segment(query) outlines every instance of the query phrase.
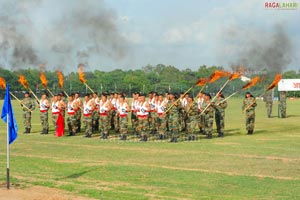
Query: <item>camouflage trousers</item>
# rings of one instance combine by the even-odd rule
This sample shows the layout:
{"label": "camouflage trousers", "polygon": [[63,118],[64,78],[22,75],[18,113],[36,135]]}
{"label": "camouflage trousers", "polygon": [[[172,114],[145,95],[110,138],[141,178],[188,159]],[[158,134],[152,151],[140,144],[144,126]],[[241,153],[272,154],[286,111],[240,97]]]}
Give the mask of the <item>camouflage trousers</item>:
{"label": "camouflage trousers", "polygon": [[175,114],[170,114],[168,118],[168,122],[169,130],[170,132],[171,130],[172,134],[178,135],[179,131],[179,117],[177,113],[173,113]]}
{"label": "camouflage trousers", "polygon": [[281,118],[286,118],[286,102],[280,102],[279,105],[279,113]]}
{"label": "camouflage trousers", "polygon": [[23,124],[25,128],[31,128],[31,112],[26,112],[28,111],[24,112],[23,113]]}
{"label": "camouflage trousers", "polygon": [[205,123],[204,131],[207,136],[211,136],[212,134],[213,119],[214,121],[213,114],[212,116],[208,114],[205,114],[204,119],[204,125]]}
{"label": "camouflage trousers", "polygon": [[269,103],[266,103],[267,113],[267,115],[270,119],[272,112],[272,102],[267,102]]}
{"label": "camouflage trousers", "polygon": [[218,134],[219,133],[224,132],[225,122],[224,123],[225,119],[225,112],[223,111],[219,112],[221,111],[216,111],[215,114],[215,121],[217,129]]}
{"label": "camouflage trousers", "polygon": [[94,110],[92,116],[92,122],[93,130],[94,132],[99,130],[99,118],[100,116],[98,111],[96,110]]}
{"label": "camouflage trousers", "polygon": [[138,129],[137,127],[139,134],[140,132],[141,136],[148,136],[148,128],[149,126],[148,121],[148,117],[138,117]]}
{"label": "camouflage trousers", "polygon": [[40,112],[40,119],[42,127],[42,129],[48,129],[49,128],[48,119],[48,111],[46,112]]}
{"label": "camouflage trousers", "polygon": [[110,113],[110,114],[109,118],[110,116],[111,127],[114,128],[115,131],[118,131],[119,129],[119,116],[117,114],[116,110],[112,110]]}
{"label": "camouflage trousers", "polygon": [[75,112],[76,126],[78,130],[80,130],[81,124],[81,110],[80,109]]}
{"label": "camouflage trousers", "polygon": [[149,130],[154,131],[156,128],[155,124],[155,120],[156,116],[155,117],[156,113],[154,112],[149,112],[148,118],[149,126]]}
{"label": "camouflage trousers", "polygon": [[122,134],[126,135],[128,131],[128,116],[121,117],[120,115],[119,120],[119,126],[120,134]]}
{"label": "camouflage trousers", "polygon": [[167,119],[165,114],[161,115],[158,115],[157,120],[157,127],[158,133],[164,135],[166,133],[167,127]]}
{"label": "camouflage trousers", "polygon": [[187,120],[186,119],[187,127],[187,133],[190,135],[194,135],[195,129],[197,125],[197,116],[189,116]]}
{"label": "camouflage trousers", "polygon": [[250,131],[248,130],[252,131],[254,130],[255,116],[255,112],[253,111],[246,111],[246,130]]}
{"label": "camouflage trousers", "polygon": [[205,116],[204,115],[200,115],[199,113],[198,118],[198,126],[200,130],[201,131],[205,129]]}
{"label": "camouflage trousers", "polygon": [[110,128],[109,117],[108,115],[104,115],[106,116],[102,115],[102,117],[100,114],[99,123],[100,127],[99,128],[100,132],[104,134],[108,134]]}
{"label": "camouflage trousers", "polygon": [[184,111],[183,111],[179,113],[179,122],[181,129],[186,129],[187,127],[187,123],[185,118],[186,114]]}
{"label": "camouflage trousers", "polygon": [[57,125],[56,124],[59,114],[52,114],[52,122],[55,129],[57,128]]}
{"label": "camouflage trousers", "polygon": [[85,133],[87,135],[91,135],[92,133],[92,116],[84,116],[84,121],[83,119],[84,123]]}
{"label": "camouflage trousers", "polygon": [[69,113],[67,120],[68,128],[70,133],[71,132],[76,133],[77,127],[77,123],[76,119],[77,121],[75,114],[74,115],[70,115]]}
{"label": "camouflage trousers", "polygon": [[131,112],[131,121],[132,127],[134,131],[137,131],[138,119],[136,113],[137,112]]}

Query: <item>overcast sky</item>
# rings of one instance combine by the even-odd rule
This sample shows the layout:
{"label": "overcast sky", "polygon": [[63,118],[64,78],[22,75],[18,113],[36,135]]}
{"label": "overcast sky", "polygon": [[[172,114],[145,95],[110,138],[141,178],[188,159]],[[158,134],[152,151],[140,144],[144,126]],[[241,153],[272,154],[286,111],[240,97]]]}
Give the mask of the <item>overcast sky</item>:
{"label": "overcast sky", "polygon": [[[54,1],[46,0],[10,1],[0,0],[1,7],[0,38],[0,63],[7,68],[16,68],[30,66],[37,66],[41,63],[45,63],[51,69],[59,68],[68,71],[77,71],[76,67],[79,62],[86,63],[91,70],[96,69],[107,71],[118,68],[127,69],[137,69],[149,64],[154,65],[158,64],[173,65],[180,69],[189,68],[195,70],[201,65],[214,65],[228,67],[232,64],[237,64],[246,59],[247,65],[281,64],[281,70],[292,69],[300,69],[300,4],[298,0],[298,8],[293,10],[275,9],[266,9],[264,0],[241,1],[235,0],[220,1],[182,0],[163,0],[159,1],[147,0],[88,0],[70,0]],[[269,54],[274,48],[278,51]],[[258,69],[266,66],[253,66]],[[254,50],[264,49],[261,53]],[[277,61],[271,62],[272,56]],[[282,59],[277,57],[284,54]],[[19,40],[24,41],[21,46]],[[263,58],[267,56],[267,62]]]}

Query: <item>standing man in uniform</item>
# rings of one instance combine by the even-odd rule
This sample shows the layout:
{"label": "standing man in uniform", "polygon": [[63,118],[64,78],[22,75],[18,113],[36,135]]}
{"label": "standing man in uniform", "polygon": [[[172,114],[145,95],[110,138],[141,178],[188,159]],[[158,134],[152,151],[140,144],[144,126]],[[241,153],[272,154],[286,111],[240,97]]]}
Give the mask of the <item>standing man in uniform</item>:
{"label": "standing man in uniform", "polygon": [[217,129],[218,137],[223,137],[224,135],[225,117],[225,110],[227,107],[227,101],[223,100],[225,99],[221,91],[217,94],[216,100],[214,104],[215,108],[215,120]]}
{"label": "standing man in uniform", "polygon": [[280,114],[279,112],[281,118],[286,118],[286,97],[287,99],[286,92],[284,91],[280,91],[279,102],[279,110]]}
{"label": "standing man in uniform", "polygon": [[50,107],[50,104],[47,98],[47,93],[45,92],[43,92],[39,103],[40,111],[40,119],[42,127],[42,131],[41,134],[48,134],[49,125],[48,120],[48,111]]}
{"label": "standing man in uniform", "polygon": [[82,100],[81,100],[79,92],[76,92],[74,98],[75,104],[76,102],[76,107],[78,108],[75,113],[76,122],[76,126],[77,128],[76,133],[80,132],[81,130],[81,122],[82,106]]}
{"label": "standing man in uniform", "polygon": [[171,131],[171,138],[170,142],[177,142],[179,134],[179,111],[182,107],[181,108],[181,103],[175,99],[176,95],[175,93],[170,93],[169,96],[169,101],[167,105],[168,115],[168,123],[169,131]]}
{"label": "standing man in uniform", "polygon": [[247,134],[253,134],[254,129],[255,117],[255,108],[257,105],[255,97],[249,92],[248,91],[245,95],[245,98],[243,102],[243,108],[242,106],[243,112],[246,112],[246,130],[248,131]]}
{"label": "standing man in uniform", "polygon": [[[23,122],[25,129],[24,134],[29,134],[31,130],[31,113],[35,108],[35,103],[33,99],[31,97],[29,91],[25,92],[25,97],[22,101],[20,105],[23,107]],[[29,108],[30,110],[26,109]],[[26,106],[23,106],[24,105]]]}
{"label": "standing man in uniform", "polygon": [[85,94],[84,98],[83,107],[84,122],[85,128],[85,137],[90,138],[91,138],[92,134],[92,113],[94,109],[94,105],[92,100],[91,99],[89,94]]}
{"label": "standing man in uniform", "polygon": [[110,125],[110,119],[109,114],[111,110],[112,106],[111,102],[108,99],[108,93],[103,92],[101,96],[101,99],[99,103],[99,117],[100,115],[99,121],[101,136],[100,138],[103,139],[107,139],[108,135],[109,135]]}
{"label": "standing man in uniform", "polygon": [[205,124],[204,130],[207,139],[212,139],[212,129],[214,118],[214,104],[211,100],[211,95],[208,93],[204,93],[204,101],[200,110],[200,115],[202,115],[204,119],[204,126]]}
{"label": "standing man in uniform", "polygon": [[76,134],[77,128],[76,118],[76,114],[77,108],[78,110],[77,104],[74,98],[75,98],[75,94],[73,93],[69,95],[69,100],[67,106],[67,112],[68,116],[67,121],[69,133],[69,136],[74,136]]}
{"label": "standing man in uniform", "polygon": [[98,95],[98,93],[96,92],[93,93],[93,98],[92,98],[94,102],[95,106],[92,116],[92,132],[94,133],[98,131],[99,131],[99,105],[100,101]]}
{"label": "standing man in uniform", "polygon": [[199,91],[198,95],[197,96],[198,114],[199,113],[198,121],[199,133],[201,134],[205,134],[204,129],[205,128],[204,115],[200,115],[200,110],[202,107],[202,105],[204,101],[204,95],[202,91]]}
{"label": "standing man in uniform", "polygon": [[272,113],[273,98],[272,97],[272,90],[270,90],[266,92],[263,98],[264,102],[266,103],[267,113],[267,117],[270,118]]}
{"label": "standing man in uniform", "polygon": [[149,104],[146,100],[145,98],[145,94],[140,94],[139,99],[139,101],[137,107],[138,126],[138,130],[141,137],[140,141],[142,141],[146,142],[148,139],[148,127],[149,129],[148,117],[150,109],[151,109]]}
{"label": "standing man in uniform", "polygon": [[137,107],[139,95],[139,92],[136,92],[132,93],[131,110],[131,122],[134,135],[138,135],[137,127],[138,123],[137,112]]}
{"label": "standing man in uniform", "polygon": [[120,140],[125,140],[127,139],[128,127],[128,113],[130,110],[130,108],[126,100],[124,95],[121,95],[119,98],[119,102],[117,110],[117,114],[119,115],[119,124],[120,136]]}
{"label": "standing man in uniform", "polygon": [[167,103],[163,98],[163,94],[159,94],[158,96],[158,100],[156,104],[157,120],[157,125],[158,137],[161,141],[162,140],[166,138],[166,129],[167,119],[165,111],[166,111]]}
{"label": "standing man in uniform", "polygon": [[189,141],[197,139],[194,133],[197,125],[198,111],[198,107],[197,102],[194,101],[193,97],[189,96],[188,95],[187,104],[185,107],[184,118],[185,118],[187,130],[188,138]]}

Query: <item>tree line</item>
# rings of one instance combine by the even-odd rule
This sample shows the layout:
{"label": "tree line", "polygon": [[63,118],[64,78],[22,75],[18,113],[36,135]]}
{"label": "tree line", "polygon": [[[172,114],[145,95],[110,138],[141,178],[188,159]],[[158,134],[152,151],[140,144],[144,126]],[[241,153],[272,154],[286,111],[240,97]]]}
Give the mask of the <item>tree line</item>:
{"label": "tree line", "polygon": [[[136,70],[126,70],[118,69],[107,72],[97,70],[84,72],[87,83],[93,90],[102,93],[103,91],[114,92],[124,92],[129,95],[133,92],[137,91],[145,93],[152,91],[164,93],[165,91],[178,92],[176,93],[184,92],[196,83],[199,78],[207,78],[216,70],[226,70],[222,67],[201,65],[198,69],[194,71],[188,68],[186,69],[180,70],[174,66],[159,64],[155,66],[148,65]],[[24,87],[18,82],[19,76],[21,74],[25,76],[31,89],[38,94],[44,90],[40,80],[40,69],[20,69],[12,71],[0,67],[0,76],[6,80],[9,84],[12,92],[19,96],[25,91]],[[254,95],[262,94],[264,87],[272,82],[275,75],[274,72],[262,69],[260,72],[248,70],[244,75],[251,78],[257,75],[264,78],[257,85],[249,89]],[[78,71],[64,74],[64,86],[63,90],[69,93],[78,91],[83,94],[90,91],[86,86],[79,81]],[[58,79],[56,71],[48,71],[44,71],[48,81],[47,87],[54,93],[61,91],[62,89],[58,87]],[[228,95],[240,89],[245,83],[240,78],[232,81],[224,88],[223,93]],[[224,77],[212,83],[207,84],[204,89],[205,92],[216,93],[228,78]],[[291,70],[283,73],[283,78],[300,78],[300,69],[298,72]],[[192,94],[196,95],[201,88],[196,86],[191,92]],[[289,92],[289,96],[300,96],[300,92]],[[5,91],[1,90],[1,97],[3,97]],[[235,69],[233,67],[231,71]]]}

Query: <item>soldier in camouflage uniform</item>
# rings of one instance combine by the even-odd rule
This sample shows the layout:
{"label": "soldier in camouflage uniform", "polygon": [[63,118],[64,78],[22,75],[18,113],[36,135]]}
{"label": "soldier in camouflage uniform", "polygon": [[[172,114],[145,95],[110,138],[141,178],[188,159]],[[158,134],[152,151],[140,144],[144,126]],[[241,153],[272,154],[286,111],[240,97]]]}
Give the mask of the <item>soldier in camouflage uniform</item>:
{"label": "soldier in camouflage uniform", "polygon": [[125,99],[125,96],[121,95],[121,97],[119,97],[119,102],[117,110],[117,114],[119,115],[119,124],[120,136],[120,140],[125,140],[127,139],[128,127],[128,113],[130,110],[130,108],[128,104]]}
{"label": "soldier in camouflage uniform", "polygon": [[92,130],[94,134],[96,132],[99,131],[99,105],[100,101],[98,97],[98,93],[96,92],[95,92],[93,94],[93,100],[95,104],[95,106],[92,116]]}
{"label": "soldier in camouflage uniform", "polygon": [[[31,110],[32,112],[35,108],[35,102],[31,97],[29,92],[26,92],[25,94],[25,98],[22,100],[21,105],[23,108],[23,122],[25,129],[24,134],[29,134],[31,130]],[[29,108],[30,110],[26,109]],[[26,106],[23,106],[24,105]]]}
{"label": "soldier in camouflage uniform", "polygon": [[165,111],[166,111],[167,102],[163,100],[165,99],[164,98],[162,94],[159,94],[158,96],[158,100],[156,104],[156,109],[155,107],[157,114],[157,123],[158,137],[161,141],[162,140],[166,138],[166,130],[167,130],[166,126],[167,120]]}
{"label": "soldier in camouflage uniform", "polygon": [[49,125],[48,122],[48,111],[50,107],[50,104],[47,98],[47,93],[45,92],[43,93],[42,94],[41,99],[39,103],[40,111],[40,119],[42,127],[43,130],[42,130],[41,134],[48,134]]}
{"label": "soldier in camouflage uniform", "polygon": [[194,101],[193,97],[189,96],[188,95],[187,104],[185,108],[184,117],[184,118],[186,122],[187,126],[187,130],[188,138],[189,141],[194,140],[195,140],[196,136],[195,135],[195,129],[197,125],[198,111],[198,107],[197,102]]}
{"label": "soldier in camouflage uniform", "polygon": [[214,102],[215,114],[215,120],[217,129],[218,137],[222,137],[224,136],[224,132],[225,116],[225,110],[227,107],[227,102],[223,100],[225,99],[221,91],[217,94],[216,101]]}
{"label": "soldier in camouflage uniform", "polygon": [[67,104],[67,115],[68,113],[67,121],[69,133],[69,136],[74,136],[76,134],[77,128],[76,117],[76,113],[77,109],[80,109],[76,106],[78,105],[75,100],[74,97],[75,97],[75,93],[74,95],[73,93],[69,95],[69,100]]}
{"label": "soldier in camouflage uniform", "polygon": [[204,134],[205,134],[204,130],[205,126],[205,122],[203,113],[201,116],[200,114],[200,110],[204,101],[204,95],[202,91],[199,91],[198,95],[196,96],[198,97],[197,100],[199,117],[198,121],[199,133]]}
{"label": "soldier in camouflage uniform", "polygon": [[207,139],[211,139],[212,137],[212,129],[214,117],[214,104],[211,100],[211,98],[210,94],[206,93],[204,93],[204,103],[203,101],[202,106],[200,109],[200,115],[202,115],[204,119],[204,126],[205,124],[204,130]]}
{"label": "soldier in camouflage uniform", "polygon": [[273,103],[272,94],[272,90],[270,90],[266,92],[263,98],[264,102],[266,103],[267,113],[268,118],[270,118],[272,113],[272,107]]}
{"label": "soldier in camouflage uniform", "polygon": [[281,118],[286,118],[286,97],[287,99],[286,95],[286,92],[284,91],[280,91],[279,102],[279,114]]}
{"label": "soldier in camouflage uniform", "polygon": [[246,112],[246,130],[249,132],[246,134],[253,134],[254,129],[255,117],[255,108],[257,105],[255,97],[249,92],[247,92],[245,96],[245,98],[243,102],[243,108],[242,106],[243,112]]}
{"label": "soldier in camouflage uniform", "polygon": [[169,130],[171,133],[171,138],[170,142],[177,142],[179,133],[179,111],[182,107],[180,102],[175,100],[176,95],[175,93],[171,93],[170,95],[169,93],[169,100],[167,105],[168,115],[168,122]]}
{"label": "soldier in camouflage uniform", "polygon": [[77,128],[76,133],[80,132],[81,130],[81,123],[82,107],[82,103],[79,92],[76,92],[74,97],[74,101],[76,102],[77,109],[78,108],[75,113],[76,122],[76,126]]}
{"label": "soldier in camouflage uniform", "polygon": [[84,96],[83,109],[84,120],[85,130],[85,137],[90,138],[91,138],[92,134],[92,113],[94,109],[94,103],[91,99],[89,94],[87,94]]}
{"label": "soldier in camouflage uniform", "polygon": [[101,134],[101,139],[107,139],[109,133],[110,125],[110,121],[109,114],[111,110],[112,106],[111,102],[107,99],[108,93],[104,93],[106,92],[102,93],[100,102],[99,103],[99,114],[100,118],[99,119],[99,123],[100,127],[99,127]]}
{"label": "soldier in camouflage uniform", "polygon": [[148,133],[149,129],[148,116],[150,111],[150,107],[149,103],[145,100],[145,94],[140,94],[138,101],[139,99],[139,101],[137,105],[137,109],[138,125],[138,131],[141,136],[140,142],[141,141],[146,142],[148,139]]}
{"label": "soldier in camouflage uniform", "polygon": [[135,92],[132,94],[131,109],[131,122],[134,135],[138,135],[137,127],[138,123],[138,120],[136,112],[137,112],[137,108],[136,107],[138,102],[139,92]]}

